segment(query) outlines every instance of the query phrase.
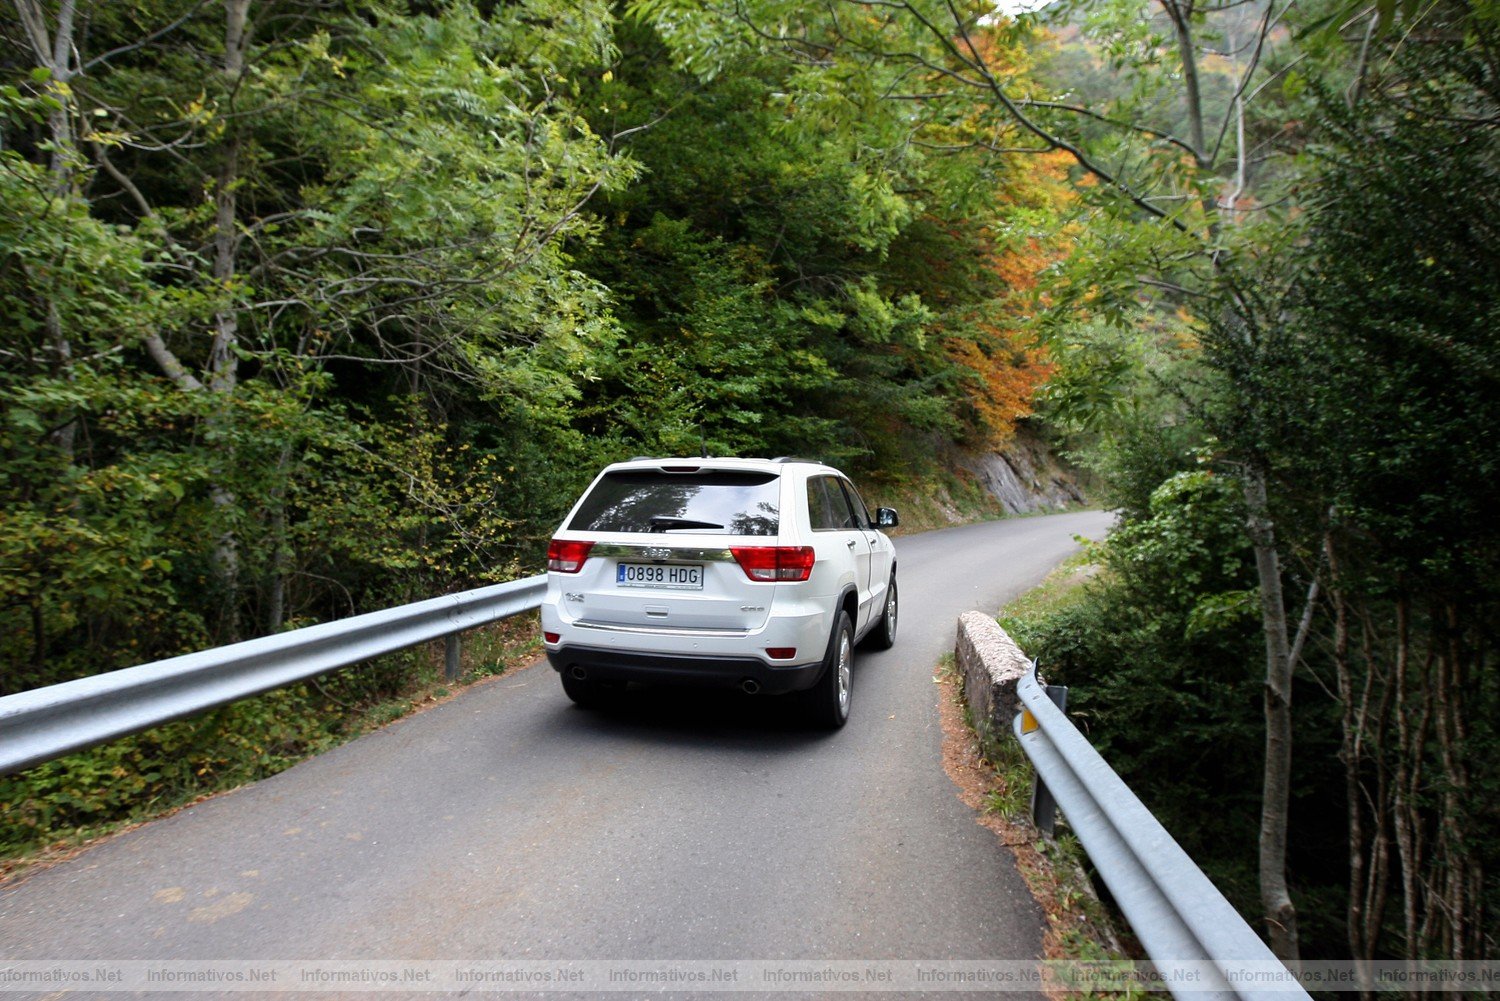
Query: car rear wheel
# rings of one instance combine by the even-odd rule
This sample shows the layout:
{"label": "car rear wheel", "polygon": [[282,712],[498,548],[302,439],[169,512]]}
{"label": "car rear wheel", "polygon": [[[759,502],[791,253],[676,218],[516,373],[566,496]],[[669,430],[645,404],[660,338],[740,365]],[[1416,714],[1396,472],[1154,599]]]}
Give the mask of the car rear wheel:
{"label": "car rear wheel", "polygon": [[879,650],[889,649],[894,645],[898,621],[898,596],[896,579],[893,574],[888,586],[882,618],[867,637],[866,644],[870,649]]}
{"label": "car rear wheel", "polygon": [[817,726],[829,729],[841,728],[847,721],[850,707],[853,655],[853,628],[847,613],[841,610],[837,616],[820,680],[806,694],[806,702],[811,720]]}
{"label": "car rear wheel", "polygon": [[569,671],[565,670],[560,675],[563,689],[568,698],[581,707],[586,708],[594,708],[603,705],[619,690],[619,686],[609,685],[583,678],[573,676]]}

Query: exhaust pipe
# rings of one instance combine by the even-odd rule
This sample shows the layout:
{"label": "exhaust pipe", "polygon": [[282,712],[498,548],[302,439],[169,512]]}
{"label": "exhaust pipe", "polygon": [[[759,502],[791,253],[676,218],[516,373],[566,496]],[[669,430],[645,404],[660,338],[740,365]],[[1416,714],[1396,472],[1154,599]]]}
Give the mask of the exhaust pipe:
{"label": "exhaust pipe", "polygon": [[572,678],[579,681],[583,681],[587,679],[587,671],[581,666],[574,665],[570,669],[570,674]]}
{"label": "exhaust pipe", "polygon": [[758,682],[750,678],[745,678],[741,684],[741,688],[746,694],[753,695],[757,694],[760,690],[760,686]]}

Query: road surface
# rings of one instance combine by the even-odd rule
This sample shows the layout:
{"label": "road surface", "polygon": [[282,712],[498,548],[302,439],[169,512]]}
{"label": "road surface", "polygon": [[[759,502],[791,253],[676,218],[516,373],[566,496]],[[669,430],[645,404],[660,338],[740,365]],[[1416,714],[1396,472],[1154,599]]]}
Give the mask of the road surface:
{"label": "road surface", "polygon": [[1043,919],[1007,852],[960,801],[942,766],[933,667],[953,645],[957,615],[968,609],[992,610],[1037,582],[1075,547],[1074,533],[1100,537],[1111,517],[1080,513],[986,523],[897,539],[902,616],[894,649],[856,654],[851,721],[836,733],[811,732],[791,722],[775,699],[726,694],[636,693],[603,713],[572,707],[545,663],[515,672],[268,779],[115,837],[69,861],[0,888],[0,960],[510,960],[549,964],[592,960],[727,961],[1015,960],[1040,956]]}

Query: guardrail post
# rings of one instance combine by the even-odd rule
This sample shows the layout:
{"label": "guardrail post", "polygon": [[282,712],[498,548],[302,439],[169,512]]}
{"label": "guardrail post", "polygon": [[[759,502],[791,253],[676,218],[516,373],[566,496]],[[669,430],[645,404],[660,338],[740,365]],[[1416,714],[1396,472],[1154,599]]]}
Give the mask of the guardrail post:
{"label": "guardrail post", "polygon": [[[1031,801],[1031,812],[1033,823],[1044,836],[1050,840],[1054,837],[1057,803],[1038,771],[1035,776]],[[1066,712],[1068,690],[1066,686],[1047,685],[1044,690],[1047,696],[1061,711]]]}
{"label": "guardrail post", "polygon": [[445,638],[445,664],[444,677],[447,682],[454,682],[458,680],[461,669],[461,633],[452,633]]}

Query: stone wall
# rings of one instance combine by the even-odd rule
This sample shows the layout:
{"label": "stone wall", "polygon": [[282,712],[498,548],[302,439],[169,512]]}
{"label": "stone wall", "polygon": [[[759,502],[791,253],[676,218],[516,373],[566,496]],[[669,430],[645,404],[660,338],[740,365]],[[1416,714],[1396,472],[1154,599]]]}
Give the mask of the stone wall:
{"label": "stone wall", "polygon": [[1013,719],[1022,707],[1016,689],[1018,681],[1031,669],[1031,662],[992,617],[977,611],[962,613],[959,620],[956,648],[957,665],[974,727],[980,738],[981,746],[988,750],[994,741],[1009,739]]}

